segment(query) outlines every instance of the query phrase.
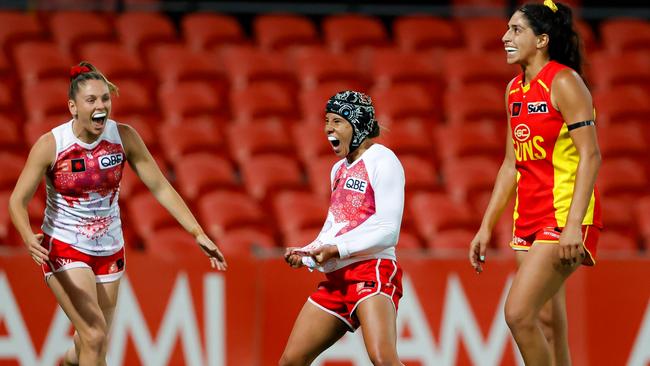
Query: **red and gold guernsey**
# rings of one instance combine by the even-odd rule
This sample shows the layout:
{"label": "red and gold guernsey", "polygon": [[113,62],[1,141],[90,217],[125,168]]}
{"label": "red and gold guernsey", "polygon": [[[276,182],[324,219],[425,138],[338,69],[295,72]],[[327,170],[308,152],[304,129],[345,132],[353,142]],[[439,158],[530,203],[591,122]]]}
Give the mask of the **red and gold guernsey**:
{"label": "red and gold guernsey", "polygon": [[[545,65],[534,79],[527,85],[522,84],[523,74],[518,75],[513,81],[508,92],[508,101],[513,145],[516,158],[517,180],[517,200],[514,213],[514,236],[519,237],[526,237],[545,227],[565,227],[574,189],[579,155],[560,112],[554,108],[551,102],[551,86],[556,73],[569,67],[551,60]],[[602,227],[598,190],[594,188],[582,225],[592,225]]]}
{"label": "red and gold guernsey", "polygon": [[91,144],[84,143],[73,134],[72,120],[51,130],[56,142],[56,159],[46,172],[46,185],[47,195],[45,215],[42,227],[43,232],[53,238],[70,245],[80,252],[96,256],[105,256],[113,254],[120,250],[124,245],[118,201],[120,182],[126,159],[116,121],[107,120],[104,130],[99,138]]}

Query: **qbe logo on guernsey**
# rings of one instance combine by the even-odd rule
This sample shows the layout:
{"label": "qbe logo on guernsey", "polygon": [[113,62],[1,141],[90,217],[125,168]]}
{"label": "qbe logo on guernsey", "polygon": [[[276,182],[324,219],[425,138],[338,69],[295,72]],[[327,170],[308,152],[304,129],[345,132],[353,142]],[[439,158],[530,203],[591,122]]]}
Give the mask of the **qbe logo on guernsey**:
{"label": "qbe logo on guernsey", "polygon": [[354,191],[362,193],[365,193],[366,191],[367,186],[367,182],[364,180],[352,177],[346,179],[344,186],[345,189]]}
{"label": "qbe logo on guernsey", "polygon": [[120,164],[123,162],[123,157],[122,153],[117,153],[115,154],[105,155],[98,158],[100,169],[106,169],[111,168]]}

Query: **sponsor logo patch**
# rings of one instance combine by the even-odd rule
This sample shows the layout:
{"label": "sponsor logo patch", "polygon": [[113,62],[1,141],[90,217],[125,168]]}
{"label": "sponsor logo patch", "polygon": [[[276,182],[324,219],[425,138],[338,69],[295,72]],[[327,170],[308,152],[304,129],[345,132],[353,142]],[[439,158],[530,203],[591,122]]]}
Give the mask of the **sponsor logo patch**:
{"label": "sponsor logo patch", "polygon": [[371,292],[373,291],[375,286],[375,282],[373,281],[366,281],[362,282],[358,282],[356,286],[356,290],[358,294],[362,294],[367,292]]}
{"label": "sponsor logo patch", "polygon": [[367,188],[367,182],[364,180],[352,177],[348,178],[347,178],[344,184],[344,189],[345,189],[362,193],[365,193]]}
{"label": "sponsor logo patch", "polygon": [[71,172],[84,172],[86,169],[85,165],[85,161],[82,157],[78,159],[71,159],[70,164],[71,168]]}
{"label": "sponsor logo patch", "polygon": [[521,142],[525,142],[530,136],[530,128],[525,124],[520,124],[515,127],[514,131],[514,135],[517,140]]}
{"label": "sponsor logo patch", "polygon": [[529,114],[537,114],[548,113],[548,107],[546,102],[542,101],[540,102],[531,102],[527,104],[528,115]]}
{"label": "sponsor logo patch", "polygon": [[512,117],[516,117],[520,115],[522,104],[522,102],[515,102],[511,104],[511,115]]}
{"label": "sponsor logo patch", "polygon": [[118,165],[122,163],[123,159],[122,153],[118,153],[114,154],[106,155],[98,157],[99,165],[100,165],[100,169],[106,169],[111,168]]}

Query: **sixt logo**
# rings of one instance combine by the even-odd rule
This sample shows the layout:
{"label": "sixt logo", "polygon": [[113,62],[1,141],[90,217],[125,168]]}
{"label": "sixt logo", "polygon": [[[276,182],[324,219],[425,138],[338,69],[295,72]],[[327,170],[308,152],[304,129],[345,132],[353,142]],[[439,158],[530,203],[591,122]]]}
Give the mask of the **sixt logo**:
{"label": "sixt logo", "polygon": [[100,166],[100,169],[107,169],[113,167],[122,163],[123,159],[122,155],[121,153],[117,153],[115,154],[105,155],[98,158]]}
{"label": "sixt logo", "polygon": [[528,115],[529,114],[535,114],[548,113],[548,109],[547,104],[546,102],[532,102],[527,104]]}
{"label": "sixt logo", "polygon": [[367,186],[367,182],[363,180],[351,177],[346,180],[344,185],[344,189],[350,190],[362,193],[365,193],[366,191]]}

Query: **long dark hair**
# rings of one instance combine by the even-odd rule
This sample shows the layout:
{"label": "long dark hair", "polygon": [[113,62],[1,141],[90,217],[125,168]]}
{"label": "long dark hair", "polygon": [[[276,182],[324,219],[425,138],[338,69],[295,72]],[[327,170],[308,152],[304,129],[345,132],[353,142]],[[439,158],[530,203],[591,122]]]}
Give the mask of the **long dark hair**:
{"label": "long dark hair", "polygon": [[546,5],[535,3],[531,3],[521,6],[518,10],[524,14],[535,35],[547,34],[549,38],[548,50],[550,59],[554,60],[575,70],[578,74],[582,75],[583,58],[582,47],[582,42],[574,27],[572,12],[568,6],[560,3],[555,3],[558,11],[554,11]]}

